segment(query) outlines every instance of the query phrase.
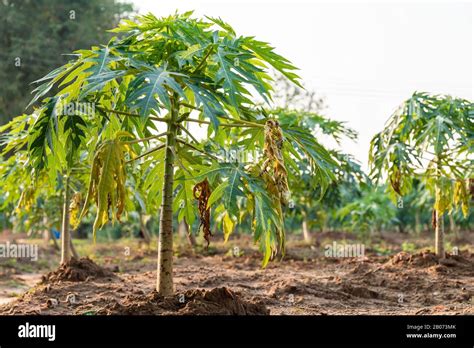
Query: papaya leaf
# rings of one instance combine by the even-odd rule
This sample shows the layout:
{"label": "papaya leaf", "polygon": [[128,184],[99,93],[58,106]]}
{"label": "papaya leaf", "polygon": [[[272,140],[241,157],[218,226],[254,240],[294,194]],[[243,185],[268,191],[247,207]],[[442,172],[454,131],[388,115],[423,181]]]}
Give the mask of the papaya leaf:
{"label": "papaya leaf", "polygon": [[85,201],[79,220],[81,220],[88,212],[90,202],[94,201],[97,207],[97,212],[93,227],[93,235],[95,241],[96,232],[108,221],[112,221],[119,220],[124,210],[126,199],[126,193],[125,182],[126,178],[125,161],[125,154],[127,151],[127,144],[120,140],[123,136],[131,136],[120,131],[113,140],[107,140],[98,146],[93,160],[88,192]]}
{"label": "papaya leaf", "polygon": [[179,73],[171,72],[166,70],[166,66],[162,67],[151,67],[146,71],[137,75],[135,79],[130,83],[126,98],[126,103],[130,108],[132,110],[138,109],[141,116],[146,117],[150,115],[152,110],[158,112],[162,109],[165,108],[169,110],[171,106],[171,102],[168,90],[169,89],[179,94],[182,98],[186,98],[182,89],[175,79],[177,77],[185,77],[186,75]]}

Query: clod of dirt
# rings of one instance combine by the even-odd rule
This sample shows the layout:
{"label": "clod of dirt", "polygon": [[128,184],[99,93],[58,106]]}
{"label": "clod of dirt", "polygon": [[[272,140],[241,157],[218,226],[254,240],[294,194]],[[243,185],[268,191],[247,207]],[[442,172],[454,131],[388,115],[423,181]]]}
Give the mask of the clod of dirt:
{"label": "clod of dirt", "polygon": [[252,303],[241,299],[237,294],[225,287],[215,288],[209,291],[199,290],[186,291],[185,298],[189,297],[191,300],[186,305],[183,310],[183,314],[202,315],[212,314],[223,315],[269,315],[269,310],[261,303]]}
{"label": "clod of dirt", "polygon": [[77,259],[73,258],[69,261],[61,265],[58,269],[47,274],[42,277],[42,283],[54,283],[60,281],[70,281],[75,282],[84,281],[87,279],[110,277],[115,277],[114,273],[101,267],[95,263],[89,258],[85,258]]}
{"label": "clod of dirt", "polygon": [[391,265],[406,266],[410,265],[413,266],[426,267],[430,267],[438,264],[438,257],[434,254],[428,251],[426,251],[416,254],[410,254],[406,252],[401,252],[393,256],[387,263],[387,264]]}
{"label": "clod of dirt", "polygon": [[116,302],[102,309],[98,314],[141,315],[172,314],[175,315],[268,315],[269,311],[263,303],[259,302],[251,302],[244,300],[236,293],[225,287],[208,290],[189,290],[182,294],[172,297],[165,298],[154,292],[143,296],[131,295],[127,296],[123,303]]}
{"label": "clod of dirt", "polygon": [[401,252],[393,256],[384,266],[389,268],[394,267],[404,267],[411,266],[424,268],[428,268],[432,267],[437,273],[447,273],[449,268],[454,268],[458,271],[469,274],[474,274],[474,268],[473,255],[466,252],[462,252],[457,255],[447,253],[445,258],[440,258],[432,252],[425,251],[415,254],[410,254],[405,252]]}
{"label": "clod of dirt", "polygon": [[352,269],[350,273],[356,275],[364,275],[373,270],[370,263],[364,262],[359,262],[361,263],[357,263],[355,267]]}

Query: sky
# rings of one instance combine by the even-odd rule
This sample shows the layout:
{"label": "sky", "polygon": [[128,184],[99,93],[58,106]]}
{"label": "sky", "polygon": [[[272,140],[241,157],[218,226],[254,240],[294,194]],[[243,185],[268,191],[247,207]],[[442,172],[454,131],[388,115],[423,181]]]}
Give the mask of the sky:
{"label": "sky", "polygon": [[370,139],[383,128],[385,122],[395,109],[415,91],[425,91],[435,93],[444,93],[473,100],[473,34],[473,4],[469,1],[412,1],[386,2],[338,1],[324,2],[315,0],[309,1],[250,0],[230,1],[170,0],[133,0],[140,13],[152,12],[158,16],[165,16],[176,11],[196,10],[194,15],[220,17],[233,26],[238,34],[254,36],[258,39],[269,42],[275,47],[277,52],[289,59],[300,69],[299,73],[307,89],[312,90],[324,98],[328,107],[322,112],[327,116],[344,122],[359,133],[359,141],[345,141],[341,144],[342,150],[352,154],[367,168],[367,162]]}

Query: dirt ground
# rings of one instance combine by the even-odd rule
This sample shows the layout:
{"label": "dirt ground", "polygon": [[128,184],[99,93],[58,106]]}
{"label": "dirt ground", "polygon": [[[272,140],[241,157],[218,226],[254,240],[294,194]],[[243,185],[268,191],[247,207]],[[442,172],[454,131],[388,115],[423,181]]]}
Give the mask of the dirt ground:
{"label": "dirt ground", "polygon": [[154,247],[146,248],[131,240],[130,249],[124,244],[100,244],[79,250],[80,254],[92,257],[74,261],[57,269],[57,256],[50,248],[40,250],[49,262],[40,266],[0,265],[0,315],[29,314],[69,314],[73,315],[128,314],[172,314],[179,315],[200,314],[342,315],[379,314],[396,315],[420,314],[427,315],[452,314],[474,314],[474,257],[470,232],[463,240],[468,246],[461,246],[458,255],[449,255],[445,260],[438,260],[434,254],[423,249],[423,245],[431,243],[429,239],[413,242],[422,248],[409,252],[401,251],[401,239],[393,238],[379,241],[376,248],[367,249],[364,257],[331,258],[324,255],[324,246],[334,238],[339,242],[354,243],[350,236],[333,234],[320,235],[312,245],[290,240],[286,259],[269,264],[265,270],[261,268],[261,255],[252,247],[248,238],[233,239],[225,245],[217,242],[211,249],[192,252],[186,247],[180,247],[176,255],[174,272],[176,295],[171,298],[163,298],[154,291],[156,279],[156,252]]}

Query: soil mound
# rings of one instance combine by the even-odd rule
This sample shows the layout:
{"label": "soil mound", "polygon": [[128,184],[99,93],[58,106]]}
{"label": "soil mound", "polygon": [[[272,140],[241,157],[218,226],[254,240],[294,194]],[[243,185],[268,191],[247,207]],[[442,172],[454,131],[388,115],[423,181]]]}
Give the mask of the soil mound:
{"label": "soil mound", "polygon": [[421,270],[439,275],[454,276],[474,276],[474,254],[472,254],[467,251],[462,251],[455,255],[447,253],[445,258],[440,258],[433,253],[428,251],[424,251],[416,254],[410,254],[405,252],[401,252],[395,255],[382,265],[381,269],[390,272],[402,272],[410,270]]}
{"label": "soil mound", "polygon": [[408,266],[425,268],[440,265],[455,268],[471,268],[474,264],[473,257],[467,252],[459,253],[458,255],[446,254],[446,258],[440,258],[432,252],[424,251],[416,254],[412,254],[405,252],[400,252],[389,259],[385,266],[396,266],[401,267]]}
{"label": "soil mound", "polygon": [[185,297],[192,298],[186,305],[183,310],[183,314],[200,315],[212,314],[216,315],[268,315],[269,311],[264,304],[257,302],[249,302],[242,299],[237,294],[225,287],[215,288],[209,291],[199,290],[195,290],[187,291]]}
{"label": "soil mound", "polygon": [[439,258],[434,254],[428,251],[424,251],[416,254],[412,254],[405,252],[401,252],[391,257],[385,265],[389,266],[391,265],[403,267],[402,266],[428,267],[434,266],[438,264]]}
{"label": "soil mound", "polygon": [[142,296],[128,295],[122,303],[116,302],[102,309],[98,314],[117,315],[155,315],[159,314],[174,315],[268,315],[269,311],[263,303],[259,302],[252,302],[242,299],[240,295],[225,287],[208,290],[189,290],[182,294],[172,297],[165,298],[154,292]]}
{"label": "soil mound", "polygon": [[77,259],[73,258],[66,263],[62,264],[59,268],[54,271],[50,272],[42,277],[42,283],[52,283],[60,281],[67,281],[78,282],[96,278],[115,277],[114,273],[111,271],[101,267],[95,263],[89,258],[85,258]]}

